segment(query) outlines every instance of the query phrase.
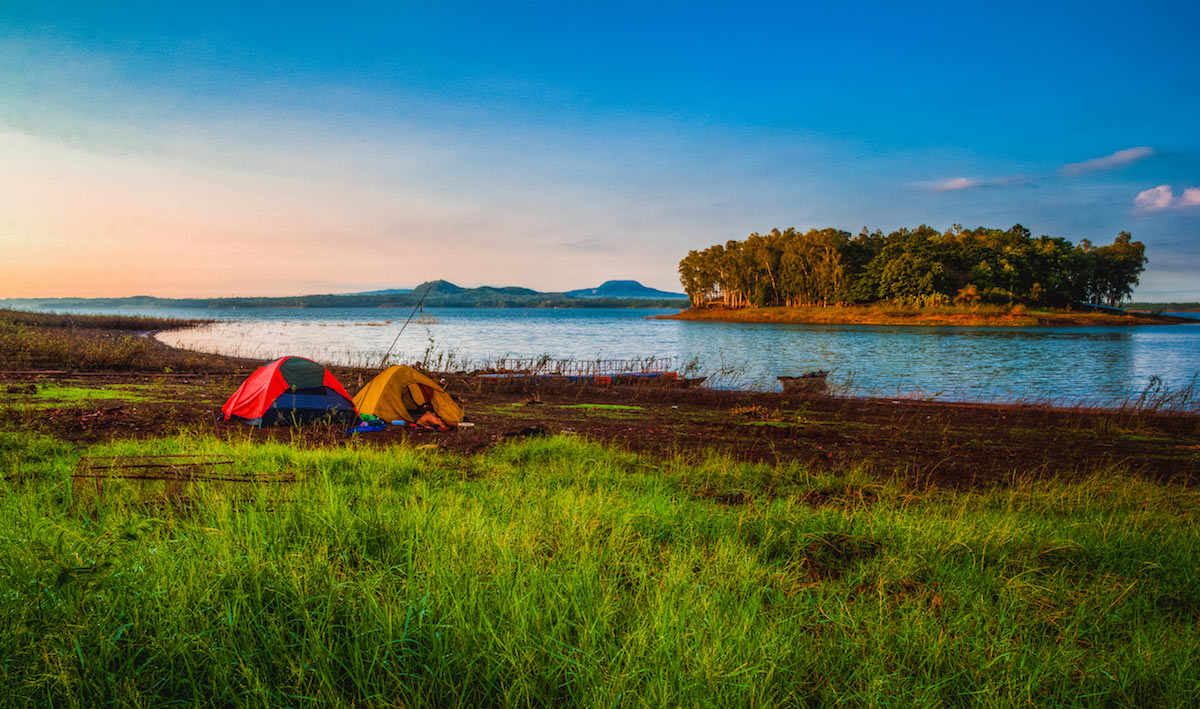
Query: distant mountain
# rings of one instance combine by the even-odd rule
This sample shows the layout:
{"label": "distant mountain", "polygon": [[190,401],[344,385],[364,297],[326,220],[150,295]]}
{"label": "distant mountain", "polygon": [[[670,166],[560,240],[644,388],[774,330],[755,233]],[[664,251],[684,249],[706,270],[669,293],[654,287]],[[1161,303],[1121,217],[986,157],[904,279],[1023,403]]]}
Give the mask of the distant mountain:
{"label": "distant mountain", "polygon": [[597,288],[572,291],[568,293],[540,292],[529,288],[484,286],[475,288],[464,288],[444,280],[424,282],[412,289],[391,289],[359,293],[264,297],[187,298],[179,299],[139,296],[120,298],[54,298],[0,301],[0,305],[42,308],[105,308],[166,307],[204,309],[244,308],[412,307],[421,304],[425,307],[465,307],[469,308],[522,307],[589,308],[604,307],[631,308],[678,308],[686,296],[648,288],[635,281],[609,281]]}
{"label": "distant mountain", "polygon": [[347,293],[339,295],[356,296],[389,295],[406,294],[412,292],[412,289],[403,288],[405,289],[387,289],[367,291]]}
{"label": "distant mountain", "polygon": [[651,299],[674,299],[687,300],[687,295],[680,293],[673,293],[647,287],[635,280],[610,280],[595,288],[567,291],[564,295],[580,298],[628,298]]}
{"label": "distant mountain", "polygon": [[464,288],[442,279],[424,282],[414,288],[412,291],[415,295],[421,295],[427,292],[433,295],[453,295],[461,293],[465,290]]}
{"label": "distant mountain", "polygon": [[577,298],[650,299],[658,300],[687,299],[686,294],[667,292],[647,287],[635,280],[610,280],[595,288],[579,289],[558,293],[546,293],[527,288],[511,286],[504,287],[484,286],[473,288],[465,288],[441,279],[424,282],[412,289],[387,289],[339,294],[346,296],[386,296],[406,294],[415,294],[419,299],[428,289],[429,297],[436,300],[468,293],[484,296],[562,296]]}
{"label": "distant mountain", "polygon": [[513,286],[505,287],[484,286],[468,289],[444,280],[439,280],[422,283],[413,289],[412,293],[420,296],[428,290],[431,297],[445,297],[468,293],[484,296],[532,296],[543,295],[537,291],[531,289]]}

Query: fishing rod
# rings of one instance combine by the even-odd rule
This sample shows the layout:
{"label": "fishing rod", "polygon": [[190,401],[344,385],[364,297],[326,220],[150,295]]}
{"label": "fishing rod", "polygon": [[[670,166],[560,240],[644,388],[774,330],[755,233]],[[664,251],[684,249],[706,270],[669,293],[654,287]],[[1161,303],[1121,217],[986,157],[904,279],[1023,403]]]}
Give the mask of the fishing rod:
{"label": "fishing rod", "polygon": [[386,365],[391,353],[403,332],[419,308],[420,308],[433,286],[433,282],[430,282],[427,286],[425,291],[396,336],[381,362]]}

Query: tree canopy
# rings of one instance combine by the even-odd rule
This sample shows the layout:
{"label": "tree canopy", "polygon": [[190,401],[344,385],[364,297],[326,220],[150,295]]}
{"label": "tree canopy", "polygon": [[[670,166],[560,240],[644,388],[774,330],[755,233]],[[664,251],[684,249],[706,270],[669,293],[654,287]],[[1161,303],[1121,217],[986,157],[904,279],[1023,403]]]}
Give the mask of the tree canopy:
{"label": "tree canopy", "polygon": [[1076,303],[1117,305],[1131,295],[1146,262],[1144,245],[1122,231],[1111,245],[1096,247],[1085,238],[1076,245],[1060,237],[1034,236],[1019,223],[1008,230],[979,227],[970,231],[956,224],[944,233],[926,225],[885,234],[864,229],[857,235],[831,228],[803,232],[790,228],[718,244],[701,251],[691,251],[679,264],[680,279],[694,308],[717,302],[729,307],[776,305],[797,306],[886,302],[923,306],[978,303],[1021,304],[1061,307]]}

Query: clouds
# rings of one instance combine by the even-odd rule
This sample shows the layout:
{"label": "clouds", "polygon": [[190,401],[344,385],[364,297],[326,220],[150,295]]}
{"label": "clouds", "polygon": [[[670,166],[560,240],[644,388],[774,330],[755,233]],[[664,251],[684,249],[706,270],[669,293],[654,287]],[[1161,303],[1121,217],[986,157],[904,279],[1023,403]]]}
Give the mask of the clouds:
{"label": "clouds", "polygon": [[[1120,150],[1105,156],[1061,166],[1057,171],[1058,175],[1065,177],[1078,177],[1093,173],[1108,171],[1128,166],[1155,155],[1155,150],[1148,146],[1139,146]],[[955,177],[925,184],[934,192],[950,192],[985,187],[997,187],[1023,185],[1031,181],[1026,175],[1015,175],[984,180],[966,177]],[[1145,200],[1153,200],[1153,195],[1146,195]],[[1143,195],[1137,197],[1142,200]]]}
{"label": "clouds", "polygon": [[[1200,207],[1200,187],[1185,187],[1178,196],[1170,184],[1164,184],[1138,192],[1134,199],[1134,211],[1142,214],[1162,211]],[[1116,151],[1106,156],[1064,165],[1057,172],[1058,176],[1074,178],[1093,173],[1115,170],[1154,156],[1156,151],[1148,146],[1139,146]],[[930,190],[938,193],[960,192],[985,187],[1000,187],[1026,184],[1031,180],[1027,177],[1019,176],[984,179],[959,176],[922,184]],[[1043,181],[1050,176],[1042,176]]]}
{"label": "clouds", "polygon": [[[1155,155],[1155,150],[1148,146],[1139,146],[1116,151],[1106,156],[1060,166],[1056,172],[1057,176],[1074,178],[1094,173],[1114,170],[1131,165]],[[986,187],[1002,187],[1023,186],[1031,184],[1034,178],[1028,175],[1012,175],[987,179],[959,176],[921,183],[922,187],[937,193],[959,192]],[[1136,196],[1135,203],[1138,211],[1153,211],[1175,207],[1190,206],[1200,204],[1200,188],[1187,188],[1177,200],[1168,184],[1143,191]],[[1040,181],[1052,180],[1055,175],[1043,174],[1036,179]]]}
{"label": "clouds", "polygon": [[936,192],[946,192],[977,188],[981,185],[981,181],[965,177],[955,177],[936,182],[930,185],[931,189]]}
{"label": "clouds", "polygon": [[1030,178],[1026,175],[1011,175],[986,179],[972,178],[963,176],[923,183],[926,188],[934,192],[952,192],[985,188],[1023,186],[1029,184]]}
{"label": "clouds", "polygon": [[1064,165],[1060,170],[1060,174],[1065,176],[1074,177],[1096,172],[1111,170],[1129,165],[1154,155],[1155,151],[1147,146],[1140,146],[1116,151],[1109,155],[1080,162]]}
{"label": "clouds", "polygon": [[1135,208],[1140,211],[1155,211],[1168,208],[1173,200],[1173,195],[1171,187],[1167,185],[1161,185],[1156,187],[1139,192],[1134,200]]}
{"label": "clouds", "polygon": [[[282,295],[310,288],[356,290],[413,284],[430,276],[405,256],[415,246],[443,253],[434,275],[464,284],[519,284],[552,291],[622,277],[673,290],[676,263],[688,250],[776,227],[898,228],[915,224],[1026,224],[1039,233],[1100,239],[1137,224],[1139,240],[1171,237],[1171,215],[1200,215],[1194,163],[1195,146],[1193,98],[1170,93],[1169,110],[1139,100],[1153,123],[1121,108],[1128,97],[1108,71],[1083,123],[1060,94],[1062,77],[1035,60],[1033,77],[1054,76],[1051,97],[1021,92],[1023,102],[1044,108],[1028,122],[991,108],[1013,98],[973,67],[963,69],[982,93],[973,98],[924,92],[949,78],[943,57],[931,56],[938,83],[897,66],[881,73],[873,56],[847,74],[811,75],[804,55],[761,57],[683,53],[683,35],[632,37],[618,15],[600,13],[612,35],[589,26],[590,51],[567,53],[578,30],[557,33],[506,10],[484,20],[402,8],[393,20],[350,13],[336,32],[297,11],[279,36],[253,32],[267,14],[197,17],[190,11],[111,16],[110,28],[88,27],[103,18],[78,12],[63,20],[0,25],[0,103],[0,294]],[[855,96],[870,95],[876,80],[893,101],[888,112],[843,110]],[[738,30],[748,42],[762,34],[749,14]],[[651,54],[611,62],[626,47],[645,47]],[[313,285],[314,278],[333,273],[347,284]],[[1165,188],[1141,197],[1136,212],[1129,200],[1157,182]],[[827,47],[800,43],[815,58],[828,59]],[[654,21],[676,30],[674,15],[659,13]],[[927,114],[928,105],[951,105],[957,110]],[[1137,73],[1137,88],[1161,75]],[[1008,76],[1012,56],[994,66]],[[1160,217],[1133,216],[1178,207]]]}
{"label": "clouds", "polygon": [[1139,212],[1153,212],[1171,209],[1194,207],[1200,206],[1200,188],[1185,188],[1180,196],[1176,197],[1170,185],[1159,185],[1159,186],[1139,192],[1134,199],[1135,210]]}

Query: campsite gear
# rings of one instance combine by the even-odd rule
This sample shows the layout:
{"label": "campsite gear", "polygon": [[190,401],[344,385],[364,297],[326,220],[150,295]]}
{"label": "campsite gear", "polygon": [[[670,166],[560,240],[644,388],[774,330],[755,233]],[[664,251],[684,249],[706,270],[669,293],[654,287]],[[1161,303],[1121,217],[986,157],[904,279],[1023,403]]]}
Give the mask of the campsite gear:
{"label": "campsite gear", "polygon": [[357,419],[355,408],[347,392],[333,375],[323,366],[305,358],[290,356],[281,358],[261,367],[249,376],[222,407],[225,420],[235,419],[255,426],[296,425],[320,421],[351,423]]}
{"label": "campsite gear", "polygon": [[417,425],[440,431],[447,431],[451,428],[447,425],[431,411],[426,411],[416,421]]}
{"label": "campsite gear", "polygon": [[375,432],[384,430],[387,424],[378,418],[373,420],[365,421],[361,422],[350,431],[350,433],[356,433]]}
{"label": "campsite gear", "polygon": [[463,410],[442,387],[427,376],[409,366],[395,365],[383,371],[354,396],[354,403],[360,412],[373,414],[387,420],[417,421],[424,412],[431,412],[449,427],[456,426],[463,416]]}

